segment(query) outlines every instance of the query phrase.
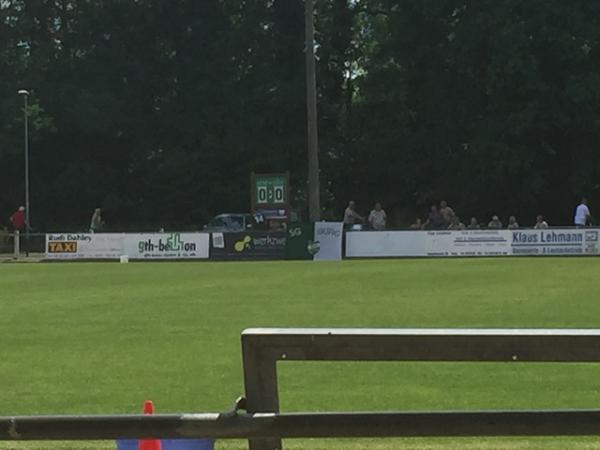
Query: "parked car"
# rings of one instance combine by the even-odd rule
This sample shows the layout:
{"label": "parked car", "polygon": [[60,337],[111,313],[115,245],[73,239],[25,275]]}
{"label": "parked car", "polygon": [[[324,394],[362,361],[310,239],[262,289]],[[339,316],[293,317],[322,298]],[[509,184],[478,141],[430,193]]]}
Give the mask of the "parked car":
{"label": "parked car", "polygon": [[216,216],[206,225],[204,226],[204,230],[210,232],[241,232],[251,230],[254,228],[254,219],[252,215],[248,213],[224,213]]}

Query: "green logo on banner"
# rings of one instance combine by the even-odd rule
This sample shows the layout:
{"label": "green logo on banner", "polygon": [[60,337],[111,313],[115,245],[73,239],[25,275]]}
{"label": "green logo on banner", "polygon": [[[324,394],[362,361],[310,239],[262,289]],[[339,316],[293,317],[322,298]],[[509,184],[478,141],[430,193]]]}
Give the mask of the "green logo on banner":
{"label": "green logo on banner", "polygon": [[320,242],[318,241],[308,241],[308,243],[307,250],[309,254],[314,256],[315,255],[320,251]]}
{"label": "green logo on banner", "polygon": [[183,251],[188,252],[196,252],[196,242],[185,242],[183,241],[180,233],[173,233],[168,235],[166,239],[151,237],[147,240],[138,242],[138,249],[139,253],[150,253],[179,252]]}
{"label": "green logo on banner", "polygon": [[181,235],[177,233],[178,234],[171,234],[167,239],[167,245],[170,249],[174,251],[178,251],[183,249],[184,245],[183,241],[181,239]]}

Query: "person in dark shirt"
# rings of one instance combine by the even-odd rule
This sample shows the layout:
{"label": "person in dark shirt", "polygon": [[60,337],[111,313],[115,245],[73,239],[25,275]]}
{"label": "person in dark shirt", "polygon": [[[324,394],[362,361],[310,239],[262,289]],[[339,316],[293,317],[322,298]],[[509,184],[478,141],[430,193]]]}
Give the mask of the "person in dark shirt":
{"label": "person in dark shirt", "polygon": [[447,225],[444,217],[436,205],[432,205],[428,218],[424,226],[425,229],[446,229]]}
{"label": "person in dark shirt", "polygon": [[472,217],[468,226],[468,229],[479,229],[481,228],[477,220],[477,218],[473,217]]}

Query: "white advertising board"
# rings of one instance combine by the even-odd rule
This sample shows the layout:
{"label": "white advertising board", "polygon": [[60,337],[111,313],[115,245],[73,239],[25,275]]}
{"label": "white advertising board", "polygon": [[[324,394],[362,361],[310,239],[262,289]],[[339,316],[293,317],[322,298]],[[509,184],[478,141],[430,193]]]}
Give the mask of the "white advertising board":
{"label": "white advertising board", "polygon": [[343,223],[339,222],[316,222],[314,230],[314,244],[316,249],[318,249],[314,255],[314,260],[342,260],[342,249]]}
{"label": "white advertising board", "polygon": [[131,259],[207,259],[209,256],[209,245],[210,233],[145,233],[143,234],[126,234],[124,241],[124,254],[128,255]]}
{"label": "white advertising board", "polygon": [[419,231],[362,231],[360,232],[350,232],[346,233],[346,257],[350,258],[391,257],[410,257],[425,256],[426,250],[426,233]]}
{"label": "white advertising board", "polygon": [[209,241],[210,235],[206,233],[168,233],[126,234],[99,233],[95,234],[46,234],[46,260],[63,260],[86,259],[98,260],[103,259],[118,259],[123,255],[127,255],[131,259],[207,259],[209,255]]}
{"label": "white advertising board", "polygon": [[45,258],[49,260],[97,259],[118,259],[123,253],[123,244],[124,234],[112,234],[67,233],[63,234],[46,234],[46,251]]}
{"label": "white advertising board", "polygon": [[526,255],[530,256],[543,255],[599,255],[599,229],[545,229],[543,230],[516,230],[510,232],[510,244],[513,255]]}
{"label": "white advertising board", "polygon": [[509,240],[508,230],[444,230],[440,231],[426,231],[426,256],[506,256],[511,254],[511,248]]}
{"label": "white advertising board", "polygon": [[461,230],[415,231],[363,232],[347,232],[346,237],[346,258],[366,257],[454,257],[487,256],[600,255],[600,229],[589,229],[503,230]]}

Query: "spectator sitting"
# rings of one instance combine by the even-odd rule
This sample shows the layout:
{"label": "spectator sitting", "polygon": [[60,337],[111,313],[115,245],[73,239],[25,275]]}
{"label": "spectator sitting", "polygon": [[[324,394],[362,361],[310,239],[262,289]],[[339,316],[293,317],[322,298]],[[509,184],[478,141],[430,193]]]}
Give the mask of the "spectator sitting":
{"label": "spectator sitting", "polygon": [[459,217],[455,215],[451,218],[451,222],[448,228],[450,230],[463,230],[466,228],[464,224],[464,223],[461,222]]}
{"label": "spectator sitting", "polygon": [[424,225],[424,229],[446,229],[447,226],[443,216],[439,211],[436,205],[432,205],[430,213],[429,212],[428,218]]}
{"label": "spectator sitting", "polygon": [[507,226],[507,229],[518,229],[519,227],[519,225],[517,221],[516,220],[515,216],[510,216],[509,218],[509,222]]}
{"label": "spectator sitting", "polygon": [[443,216],[445,221],[448,225],[452,224],[452,221],[455,216],[455,212],[452,208],[448,206],[447,202],[443,199],[440,203],[440,207],[439,211],[442,215]]}
{"label": "spectator sitting", "polygon": [[472,217],[469,224],[468,229],[479,229],[481,228],[476,218],[474,217]]}
{"label": "spectator sitting", "polygon": [[358,214],[355,210],[355,201],[350,201],[347,208],[345,209],[343,222],[346,229],[350,229],[358,220],[361,224],[364,220],[364,218]]}
{"label": "spectator sitting", "polygon": [[538,215],[536,218],[536,223],[534,227],[534,229],[545,229],[549,228],[549,226],[547,222],[545,221],[543,216],[542,215]]}
{"label": "spectator sitting", "polygon": [[386,229],[386,224],[387,216],[380,203],[379,202],[375,204],[374,209],[370,213],[368,219],[369,224],[373,230],[381,231]]}
{"label": "spectator sitting", "polygon": [[488,224],[488,228],[491,229],[502,229],[503,227],[503,225],[498,216],[494,215],[492,218],[492,219]]}
{"label": "spectator sitting", "polygon": [[423,228],[423,224],[421,219],[417,217],[415,223],[411,224],[409,228],[412,230],[422,230]]}

